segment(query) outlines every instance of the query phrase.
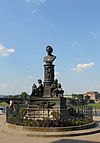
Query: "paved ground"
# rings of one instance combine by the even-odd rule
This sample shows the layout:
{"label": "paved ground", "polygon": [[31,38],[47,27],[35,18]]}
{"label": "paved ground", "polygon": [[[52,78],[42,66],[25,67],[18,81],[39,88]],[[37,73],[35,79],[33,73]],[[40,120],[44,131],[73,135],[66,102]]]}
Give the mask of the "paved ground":
{"label": "paved ground", "polygon": [[[58,138],[59,137],[55,138],[43,138],[31,137],[27,137],[14,135],[6,134],[1,132],[2,127],[5,120],[5,115],[0,115],[0,143],[100,143],[100,133],[88,135],[80,136],[70,137],[66,137],[60,138],[62,137]],[[94,119],[100,121],[100,117],[97,117]]]}

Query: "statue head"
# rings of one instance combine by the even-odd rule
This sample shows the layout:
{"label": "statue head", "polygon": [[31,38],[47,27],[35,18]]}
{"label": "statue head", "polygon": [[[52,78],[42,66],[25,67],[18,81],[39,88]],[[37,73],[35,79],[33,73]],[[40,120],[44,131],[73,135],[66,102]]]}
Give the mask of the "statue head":
{"label": "statue head", "polygon": [[42,80],[40,79],[38,79],[38,83],[41,84],[42,82]]}
{"label": "statue head", "polygon": [[49,56],[50,54],[51,56],[52,51],[53,53],[53,48],[51,46],[47,46],[46,49],[46,50]]}
{"label": "statue head", "polygon": [[55,78],[54,83],[58,83],[58,79],[56,79]]}
{"label": "statue head", "polygon": [[59,82],[57,87],[60,88],[61,88],[61,84]]}
{"label": "statue head", "polygon": [[36,86],[35,82],[33,85],[33,88],[37,87]]}

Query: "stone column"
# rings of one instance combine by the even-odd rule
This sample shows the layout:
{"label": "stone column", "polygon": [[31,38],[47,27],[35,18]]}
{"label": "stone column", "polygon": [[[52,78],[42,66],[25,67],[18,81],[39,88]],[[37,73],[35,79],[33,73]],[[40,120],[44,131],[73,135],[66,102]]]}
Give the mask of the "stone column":
{"label": "stone column", "polygon": [[56,56],[52,55],[53,50],[52,47],[48,46],[47,45],[46,50],[48,54],[45,58],[44,56],[44,61],[46,64],[44,66],[44,97],[51,97],[50,92],[50,87],[54,81],[54,66],[56,66],[51,63],[55,60]]}

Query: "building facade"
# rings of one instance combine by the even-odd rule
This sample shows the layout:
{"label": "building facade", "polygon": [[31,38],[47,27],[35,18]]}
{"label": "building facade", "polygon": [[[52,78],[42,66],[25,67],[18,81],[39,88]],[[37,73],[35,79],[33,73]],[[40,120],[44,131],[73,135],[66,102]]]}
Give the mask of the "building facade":
{"label": "building facade", "polygon": [[100,102],[100,93],[96,91],[89,91],[85,93],[84,96],[90,96],[90,100],[94,100],[96,102]]}

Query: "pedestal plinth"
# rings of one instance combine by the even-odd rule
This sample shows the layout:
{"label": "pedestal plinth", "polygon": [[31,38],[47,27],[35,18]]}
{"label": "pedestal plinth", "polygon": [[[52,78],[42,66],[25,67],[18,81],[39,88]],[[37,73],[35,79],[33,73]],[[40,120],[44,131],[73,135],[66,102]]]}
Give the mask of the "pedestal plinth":
{"label": "pedestal plinth", "polygon": [[[53,119],[53,117],[51,113],[53,112],[51,111],[55,111],[60,112],[58,113],[62,116],[60,117],[65,117],[66,113],[66,98],[62,97],[58,98],[51,98],[43,97],[41,98],[34,98],[30,99],[28,108],[27,109],[27,118],[36,119],[34,120],[41,119],[45,119],[43,118],[47,119],[45,118]],[[49,108],[45,105],[48,105],[48,103],[50,104],[54,104],[54,106],[53,106],[50,108]],[[41,104],[44,103],[43,105]]]}
{"label": "pedestal plinth", "polygon": [[52,63],[46,63],[44,66],[44,97],[51,97],[50,88],[51,84],[52,85],[54,81],[54,67],[55,65],[50,64]]}

